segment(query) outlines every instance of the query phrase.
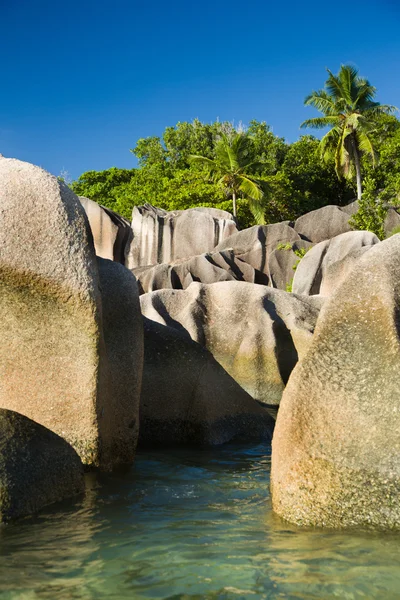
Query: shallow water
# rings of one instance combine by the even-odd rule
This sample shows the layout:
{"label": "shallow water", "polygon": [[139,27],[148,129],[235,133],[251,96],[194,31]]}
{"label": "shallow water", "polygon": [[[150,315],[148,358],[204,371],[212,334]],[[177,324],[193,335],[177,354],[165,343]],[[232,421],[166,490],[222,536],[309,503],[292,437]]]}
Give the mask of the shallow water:
{"label": "shallow water", "polygon": [[74,503],[64,503],[31,518],[0,528],[0,598],[17,600],[56,599],[165,599],[174,600],[307,598],[400,598],[400,536],[365,533],[340,533],[321,531],[300,531],[284,523],[271,512],[269,493],[270,449],[266,447],[229,445],[212,451],[172,451],[139,453],[135,465],[128,474],[89,478],[86,497]]}

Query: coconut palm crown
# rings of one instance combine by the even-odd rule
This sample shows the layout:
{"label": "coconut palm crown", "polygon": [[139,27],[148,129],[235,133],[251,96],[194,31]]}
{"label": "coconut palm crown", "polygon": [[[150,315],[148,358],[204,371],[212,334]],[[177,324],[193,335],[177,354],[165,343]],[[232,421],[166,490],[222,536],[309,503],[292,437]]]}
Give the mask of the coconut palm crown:
{"label": "coconut palm crown", "polygon": [[302,123],[301,127],[325,128],[332,127],[322,138],[320,146],[322,157],[326,160],[334,158],[336,172],[339,178],[344,177],[351,179],[356,175],[357,191],[357,196],[360,200],[362,193],[362,183],[360,157],[363,153],[369,155],[375,165],[376,157],[370,135],[374,129],[376,117],[384,113],[389,114],[397,111],[396,107],[388,105],[382,105],[374,100],[376,93],[376,88],[366,79],[359,76],[356,68],[349,65],[342,65],[338,74],[334,75],[327,69],[329,76],[322,90],[314,91],[306,97],[304,103],[315,108],[321,112],[323,116],[306,120]]}
{"label": "coconut palm crown", "polygon": [[237,133],[230,136],[222,134],[215,147],[215,160],[203,156],[193,155],[189,157],[192,163],[196,163],[205,168],[207,178],[211,179],[222,187],[227,195],[232,198],[233,206],[233,214],[236,219],[237,213],[236,201],[240,194],[247,199],[250,209],[258,224],[264,224],[264,210],[262,202],[264,194],[259,181],[249,173],[257,168],[257,163],[252,159],[249,138],[243,133]]}

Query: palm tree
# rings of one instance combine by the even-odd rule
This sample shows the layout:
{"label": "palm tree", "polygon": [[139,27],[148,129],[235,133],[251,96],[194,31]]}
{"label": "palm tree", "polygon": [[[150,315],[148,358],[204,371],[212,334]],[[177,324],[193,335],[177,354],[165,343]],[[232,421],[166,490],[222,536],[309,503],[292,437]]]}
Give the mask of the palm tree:
{"label": "palm tree", "polygon": [[307,120],[302,123],[301,127],[332,128],[322,137],[320,147],[322,156],[326,161],[333,157],[335,162],[335,167],[339,180],[343,176],[352,180],[355,171],[357,186],[357,198],[360,199],[362,194],[362,182],[360,158],[363,153],[369,155],[375,165],[376,157],[370,135],[374,128],[376,117],[384,113],[389,114],[397,110],[395,106],[383,105],[374,101],[376,90],[367,79],[360,77],[356,68],[348,65],[342,65],[338,75],[334,75],[328,70],[329,75],[324,89],[312,92],[305,100],[305,105],[312,106],[321,112],[323,116]]}
{"label": "palm tree", "polygon": [[239,194],[248,199],[249,207],[258,224],[264,224],[264,212],[262,201],[264,194],[259,181],[250,174],[251,167],[256,168],[256,163],[251,156],[250,141],[244,133],[237,133],[230,136],[223,134],[215,147],[215,160],[203,156],[193,155],[189,157],[191,161],[204,167],[206,171],[206,176],[220,185],[228,196],[232,198],[233,206],[233,217],[237,217],[237,208],[236,204]]}

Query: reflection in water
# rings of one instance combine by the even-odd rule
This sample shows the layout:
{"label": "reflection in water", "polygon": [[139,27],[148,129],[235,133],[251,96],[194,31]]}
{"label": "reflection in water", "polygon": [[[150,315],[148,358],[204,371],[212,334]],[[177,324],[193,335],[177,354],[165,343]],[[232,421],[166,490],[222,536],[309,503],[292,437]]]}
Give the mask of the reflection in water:
{"label": "reflection in water", "polygon": [[262,446],[250,447],[231,445],[216,450],[148,452],[140,454],[133,469],[127,474],[116,474],[88,479],[86,496],[73,503],[63,503],[42,513],[38,517],[0,528],[0,598],[7,600],[72,599],[77,600],[101,598],[115,599],[223,600],[285,598],[400,598],[400,546],[398,536],[367,533],[344,533],[316,530],[301,531],[283,522],[272,513],[269,500],[269,449]]}

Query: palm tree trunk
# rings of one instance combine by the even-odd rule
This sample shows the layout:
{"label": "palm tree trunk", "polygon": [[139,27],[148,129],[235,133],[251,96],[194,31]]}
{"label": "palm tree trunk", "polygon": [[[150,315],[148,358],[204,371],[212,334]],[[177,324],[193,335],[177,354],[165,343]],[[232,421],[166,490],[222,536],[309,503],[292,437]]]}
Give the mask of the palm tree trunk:
{"label": "palm tree trunk", "polygon": [[354,132],[351,136],[352,147],[356,173],[357,191],[357,200],[361,200],[362,194],[362,186],[361,171],[360,158],[357,146],[356,138]]}
{"label": "palm tree trunk", "polygon": [[232,193],[233,209],[233,215],[236,219],[236,192],[234,192]]}

